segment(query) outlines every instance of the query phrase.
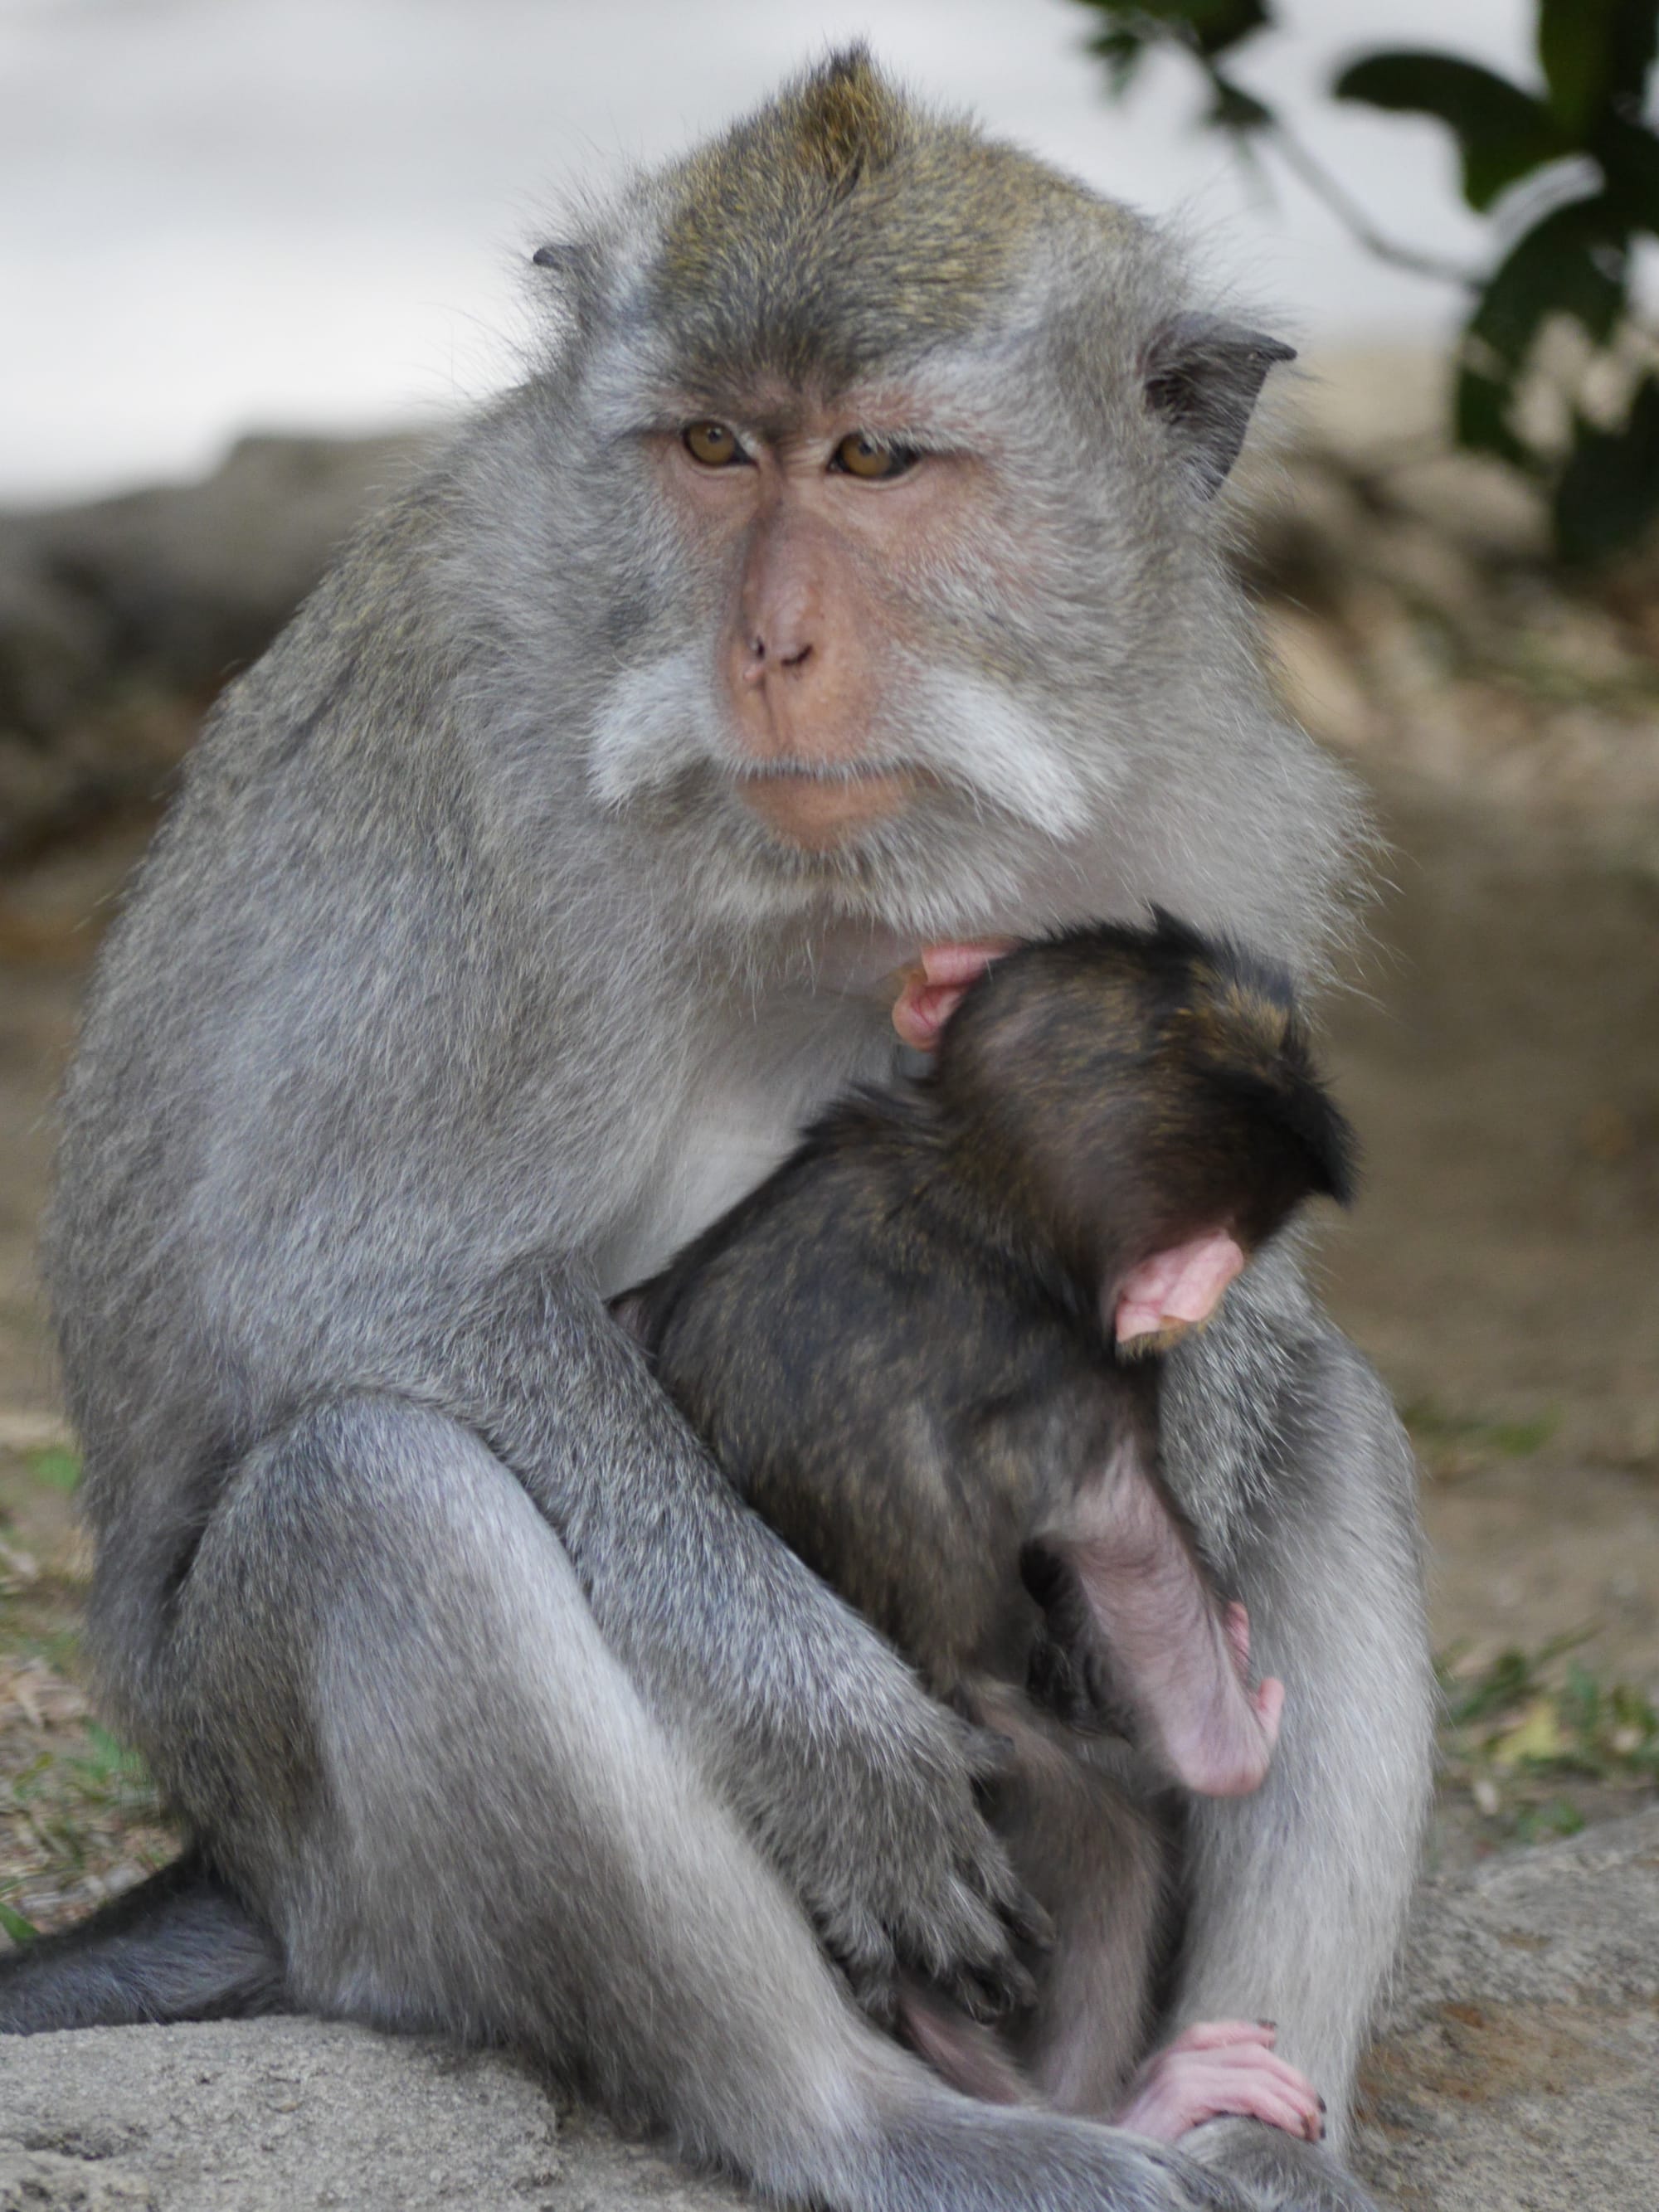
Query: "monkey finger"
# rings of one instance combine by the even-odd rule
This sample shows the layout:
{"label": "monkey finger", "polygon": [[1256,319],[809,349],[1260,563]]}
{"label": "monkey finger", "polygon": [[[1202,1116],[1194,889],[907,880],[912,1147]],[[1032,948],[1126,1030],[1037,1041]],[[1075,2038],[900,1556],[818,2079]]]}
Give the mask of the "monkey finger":
{"label": "monkey finger", "polygon": [[1194,2022],[1162,2048],[1165,2053],[1208,2050],[1252,2044],[1271,2049],[1277,2034],[1276,2023],[1264,2021],[1229,2021]]}
{"label": "monkey finger", "polygon": [[997,1969],[963,1970],[951,1976],[944,1985],[964,2011],[978,2021],[994,2021],[1010,2014],[1029,2009],[1036,2002],[1037,1985],[1032,1974],[1017,1960],[1011,1957]]}
{"label": "monkey finger", "polygon": [[1018,1772],[1018,1749],[1012,1737],[992,1727],[969,1723],[965,1744],[970,1778],[977,1791],[990,1792]]}
{"label": "monkey finger", "polygon": [[1276,1745],[1279,1730],[1285,1694],[1284,1683],[1279,1678],[1264,1677],[1253,1694],[1252,1704],[1269,1750]]}
{"label": "monkey finger", "polygon": [[890,2027],[896,2014],[896,1985],[899,1970],[896,1948],[887,1930],[870,1913],[849,1910],[843,1905],[828,1910],[808,1900],[823,1948],[842,1974],[860,2008],[880,2024]]}
{"label": "monkey finger", "polygon": [[1012,939],[998,939],[942,944],[924,948],[917,962],[902,972],[901,989],[892,1012],[892,1022],[902,1042],[918,1049],[932,1051],[944,1026],[969,988],[994,959],[1012,948]]}
{"label": "monkey finger", "polygon": [[1169,2142],[1209,2119],[1227,2116],[1255,2118],[1306,2140],[1317,2141],[1324,2125],[1316,2096],[1304,2082],[1299,2090],[1287,2085],[1273,2066],[1251,2063],[1269,2057],[1256,2045],[1243,2050],[1158,2053],[1135,2080],[1117,2115],[1118,2125]]}
{"label": "monkey finger", "polygon": [[1249,2114],[1316,2142],[1323,2133],[1324,2104],[1310,2081],[1287,2062],[1256,2045],[1237,2045],[1211,2052],[1204,2062],[1206,2078],[1220,2094],[1223,2091],[1243,2101]]}
{"label": "monkey finger", "polygon": [[975,2019],[991,2019],[1034,2003],[1036,1986],[1030,1971],[1014,1952],[1006,1926],[996,1910],[963,1887],[960,1920],[969,1932],[951,1957],[937,1954],[929,1962],[930,1978]]}
{"label": "monkey finger", "polygon": [[1018,1898],[1006,1910],[1006,1918],[1018,1941],[1037,1951],[1046,1953],[1053,1949],[1056,1938],[1055,1923],[1050,1912],[1028,1892],[1022,1891]]}
{"label": "monkey finger", "polygon": [[972,1885],[976,1876],[987,1904],[1006,1928],[1018,1940],[1042,1952],[1052,1948],[1055,1936],[1054,1923],[1048,1911],[1020,1880],[1006,1857],[988,1874],[983,1863],[962,1868],[963,1877]]}
{"label": "monkey finger", "polygon": [[884,1960],[868,1954],[850,1958],[835,1944],[826,1942],[826,1948],[844,1977],[856,2005],[878,2025],[890,2029],[897,2019],[898,1968],[893,1958]]}
{"label": "monkey finger", "polygon": [[1310,2079],[1290,2062],[1259,2042],[1242,2042],[1213,2048],[1206,2056],[1206,2063],[1263,2080],[1271,2080],[1282,2090],[1316,2112],[1322,2109],[1319,2094]]}

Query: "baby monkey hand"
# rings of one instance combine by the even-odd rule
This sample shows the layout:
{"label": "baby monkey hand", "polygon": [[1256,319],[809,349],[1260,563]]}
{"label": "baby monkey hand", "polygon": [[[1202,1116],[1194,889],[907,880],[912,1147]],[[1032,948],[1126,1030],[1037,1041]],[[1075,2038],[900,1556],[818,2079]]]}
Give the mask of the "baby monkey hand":
{"label": "baby monkey hand", "polygon": [[1114,2124],[1158,2141],[1171,2142],[1207,2120],[1229,2116],[1252,2118],[1312,2142],[1322,2139],[1325,2102],[1304,2075],[1273,2052],[1277,2030],[1271,2022],[1228,2021],[1194,2025],[1146,2060],[1129,2084]]}
{"label": "baby monkey hand", "polygon": [[901,988],[892,1011],[892,1022],[902,1042],[919,1050],[934,1049],[941,1030],[969,987],[992,962],[1015,947],[1015,939],[1002,938],[941,944],[922,949],[916,962],[900,971]]}

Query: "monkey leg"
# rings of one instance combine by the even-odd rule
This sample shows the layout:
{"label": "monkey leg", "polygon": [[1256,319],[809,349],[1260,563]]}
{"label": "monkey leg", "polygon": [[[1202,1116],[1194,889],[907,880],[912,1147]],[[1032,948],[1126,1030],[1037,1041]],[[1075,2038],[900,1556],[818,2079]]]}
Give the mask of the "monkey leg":
{"label": "monkey leg", "polygon": [[1145,1801],[1146,1780],[1126,1747],[1104,1739],[1092,1743],[1034,1708],[1028,1698],[1002,1686],[977,1686],[973,1698],[976,1715],[1012,1744],[1011,1771],[995,1793],[1000,1825],[1018,1875],[1054,1920],[1054,1942],[1039,1968],[1037,2004],[1020,2023],[1014,2048],[1036,2090],[1056,2110],[1103,2120],[1112,2116],[1151,2034],[1155,1974],[1168,1962],[1170,1927],[1175,1910],[1171,1836]]}
{"label": "monkey leg", "polygon": [[1020,2039],[1020,2054],[1045,2098],[1058,2111],[1106,2120],[1117,2111],[1124,2086],[1146,2047],[1152,2019],[1153,1984],[1173,1908],[1167,1844],[1153,1820],[1102,1776],[1079,1765],[1061,1796],[1049,1799],[1045,1832],[1023,1835],[1014,1843],[1015,1866],[1055,1918],[1055,1940],[1048,1972],[1041,1978],[1037,2006]]}
{"label": "monkey leg", "polygon": [[[1173,1488],[1231,1571],[1248,1607],[1259,1660],[1285,1679],[1288,1695],[1273,1765],[1259,1792],[1234,1801],[1196,1801],[1188,1810],[1188,1923],[1170,2031],[1206,2020],[1266,2017],[1278,2022],[1278,2051],[1326,2096],[1329,2152],[1341,2152],[1354,2066],[1404,1927],[1431,1791],[1433,1693],[1423,1613],[1410,1453],[1384,1390],[1363,1359],[1315,1313],[1291,1267],[1264,1261],[1240,1282],[1215,1327],[1172,1361],[1164,1391],[1166,1463]],[[1243,2179],[1270,2212],[1352,2212],[1371,2202],[1326,2152],[1253,2122],[1216,2122],[1192,2137],[1192,2154]]]}
{"label": "monkey leg", "polygon": [[1133,1717],[1132,1733],[1169,1776],[1196,1793],[1233,1796],[1257,1788],[1269,1764],[1283,1696],[1282,1686],[1269,1680],[1253,1691],[1247,1685],[1249,1632],[1237,1607],[1222,1607],[1152,1477],[1151,1443],[1127,1423],[1102,1467],[1058,1505],[1024,1549],[1021,1564],[1027,1588],[1064,1621],[1069,1576],[1084,1601],[1081,1643]]}
{"label": "monkey leg", "polygon": [[228,1483],[179,1590],[167,1667],[171,1780],[185,1807],[213,1828],[204,1840],[279,1937],[294,2000],[328,2014],[514,2045],[589,2088],[616,2112],[664,2128],[689,2155],[736,2169],[771,2195],[858,2212],[1244,2211],[1245,2199],[1171,2151],[1043,2113],[978,2106],[949,2090],[862,2018],[818,1951],[803,1913],[602,1639],[562,1545],[512,1476],[475,1436],[445,1417],[399,1398],[362,1396],[318,1408],[251,1454]]}

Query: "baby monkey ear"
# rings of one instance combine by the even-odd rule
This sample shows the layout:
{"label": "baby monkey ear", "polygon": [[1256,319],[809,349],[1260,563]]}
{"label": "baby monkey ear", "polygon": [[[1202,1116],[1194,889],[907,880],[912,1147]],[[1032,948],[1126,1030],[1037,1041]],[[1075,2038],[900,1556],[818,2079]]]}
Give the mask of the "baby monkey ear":
{"label": "baby monkey ear", "polygon": [[1204,497],[1212,496],[1227,477],[1243,442],[1251,413],[1267,372],[1276,364],[1295,359],[1295,349],[1269,336],[1212,316],[1182,316],[1164,327],[1154,340],[1148,356],[1145,389],[1148,407],[1170,422],[1184,447],[1188,467]]}

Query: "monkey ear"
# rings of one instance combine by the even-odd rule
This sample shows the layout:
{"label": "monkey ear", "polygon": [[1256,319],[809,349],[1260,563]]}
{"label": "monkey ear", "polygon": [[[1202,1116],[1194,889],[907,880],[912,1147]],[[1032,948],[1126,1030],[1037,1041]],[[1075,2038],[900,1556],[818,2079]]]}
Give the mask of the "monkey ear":
{"label": "monkey ear", "polygon": [[597,265],[597,256],[590,245],[577,240],[547,242],[538,247],[530,257],[534,266],[552,271],[572,289],[581,288],[592,276]]}
{"label": "monkey ear", "polygon": [[1295,349],[1270,336],[1212,317],[1194,315],[1178,318],[1162,331],[1153,343],[1147,362],[1145,392],[1148,405],[1174,427],[1187,451],[1188,465],[1205,498],[1212,496],[1227,477],[1243,446],[1252,410],[1268,371],[1276,364],[1295,359]]}

